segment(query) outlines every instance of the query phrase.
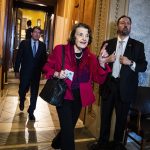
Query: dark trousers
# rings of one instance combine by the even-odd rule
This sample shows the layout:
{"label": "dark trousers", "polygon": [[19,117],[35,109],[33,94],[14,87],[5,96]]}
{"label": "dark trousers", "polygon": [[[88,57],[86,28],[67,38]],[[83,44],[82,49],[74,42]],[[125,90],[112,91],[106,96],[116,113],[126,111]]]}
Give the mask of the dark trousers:
{"label": "dark trousers", "polygon": [[29,113],[33,113],[36,107],[37,98],[38,94],[39,86],[39,82],[40,80],[33,79],[29,80],[23,79],[21,77],[20,81],[19,90],[20,103],[24,103],[26,95],[26,94],[28,91],[30,87],[30,105],[28,111]]}
{"label": "dark trousers", "polygon": [[115,107],[116,119],[115,130],[114,134],[114,138],[115,142],[122,142],[124,134],[125,124],[126,126],[127,117],[130,105],[130,103],[128,103],[122,102],[120,95],[119,84],[120,84],[119,80],[115,81],[111,81],[111,92],[107,99],[103,100],[102,98],[101,107],[101,126],[99,142],[102,144],[107,144],[109,142],[110,130],[111,125],[111,121],[113,110]]}
{"label": "dark trousers", "polygon": [[74,92],[75,96],[74,97],[76,98],[72,101],[73,100],[64,100],[63,106],[59,107],[57,107],[57,111],[60,123],[60,127],[61,127],[60,131],[55,138],[57,138],[57,143],[60,143],[61,147],[61,150],[75,150],[74,135],[74,130],[75,126],[80,114],[82,106],[81,103],[80,95],[79,90]]}

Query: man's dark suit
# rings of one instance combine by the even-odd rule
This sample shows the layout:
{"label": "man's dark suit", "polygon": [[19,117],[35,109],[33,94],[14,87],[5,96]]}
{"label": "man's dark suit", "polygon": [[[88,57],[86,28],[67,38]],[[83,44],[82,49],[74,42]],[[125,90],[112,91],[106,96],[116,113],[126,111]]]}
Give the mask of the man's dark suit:
{"label": "man's dark suit", "polygon": [[31,27],[26,30],[26,35],[25,39],[31,39],[32,35],[31,34],[33,29]]}
{"label": "man's dark suit", "polygon": [[46,47],[44,43],[39,41],[39,45],[35,56],[34,58],[33,55],[31,44],[31,39],[29,40],[25,40],[20,43],[19,48],[16,59],[14,71],[16,72],[20,72],[20,81],[19,90],[20,102],[24,102],[26,94],[30,86],[31,93],[30,104],[30,106],[28,110],[29,113],[33,113],[34,110],[36,106],[37,96],[38,95],[39,83],[41,75],[42,68],[46,61]]}
{"label": "man's dark suit", "polygon": [[[115,106],[116,114],[116,124],[115,129],[114,138],[117,142],[121,142],[123,137],[123,134],[127,117],[127,116],[131,102],[136,98],[136,94],[138,85],[138,72],[143,72],[145,71],[147,67],[147,63],[145,59],[144,48],[144,44],[140,42],[130,38],[129,37],[124,54],[129,60],[133,60],[136,64],[135,71],[134,71],[127,65],[122,65],[120,72],[120,76],[118,80],[112,77],[111,72],[108,76],[105,82],[101,88],[102,103],[101,104],[101,130],[99,142],[104,143],[104,144],[108,142],[109,138],[110,131],[111,117],[113,109]],[[109,55],[111,55],[116,49],[117,42],[117,38],[116,38],[103,42],[108,44],[106,48],[106,49]],[[113,67],[113,63],[109,63],[109,64],[111,68]],[[113,93],[117,93],[116,95]]]}

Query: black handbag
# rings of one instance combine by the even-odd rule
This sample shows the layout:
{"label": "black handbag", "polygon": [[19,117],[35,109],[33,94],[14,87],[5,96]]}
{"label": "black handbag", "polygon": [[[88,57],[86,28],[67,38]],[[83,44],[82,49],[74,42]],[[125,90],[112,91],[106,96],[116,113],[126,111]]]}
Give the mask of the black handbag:
{"label": "black handbag", "polygon": [[[62,105],[63,101],[67,86],[64,80],[62,79],[55,78],[51,78],[50,80],[49,78],[41,91],[39,95],[42,99],[52,105],[57,106],[57,107]],[[62,45],[62,69],[64,69],[64,64],[65,52],[64,45]]]}

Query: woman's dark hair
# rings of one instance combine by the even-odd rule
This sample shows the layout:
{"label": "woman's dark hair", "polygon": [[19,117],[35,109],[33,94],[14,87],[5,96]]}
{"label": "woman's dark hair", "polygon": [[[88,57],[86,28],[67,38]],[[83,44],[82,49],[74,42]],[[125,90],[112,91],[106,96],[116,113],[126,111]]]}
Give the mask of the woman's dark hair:
{"label": "woman's dark hair", "polygon": [[73,45],[75,44],[75,37],[76,29],[80,27],[82,27],[86,29],[88,29],[89,37],[88,45],[89,44],[91,44],[92,40],[92,31],[90,27],[89,26],[89,25],[82,23],[78,23],[74,25],[71,32],[70,36],[68,40],[69,43]]}
{"label": "woman's dark hair", "polygon": [[130,17],[125,15],[122,15],[122,16],[118,18],[117,23],[118,26],[120,20],[125,17],[126,19],[127,17],[130,21],[131,24],[132,22],[132,21]]}

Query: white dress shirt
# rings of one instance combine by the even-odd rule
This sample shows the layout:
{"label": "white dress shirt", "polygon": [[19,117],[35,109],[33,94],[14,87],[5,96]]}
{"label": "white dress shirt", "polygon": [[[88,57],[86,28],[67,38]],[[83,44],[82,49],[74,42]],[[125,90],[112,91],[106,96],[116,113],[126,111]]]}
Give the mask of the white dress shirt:
{"label": "white dress shirt", "polygon": [[[116,52],[115,50],[116,59],[114,63],[113,64],[112,75],[115,79],[116,78],[120,76],[120,71],[122,64],[121,65],[119,60],[120,56],[123,56],[125,51],[126,47],[129,37],[130,36],[127,37],[123,40],[122,40],[118,37],[117,41]],[[132,70],[135,71],[136,64],[134,61],[133,64],[131,67]],[[122,46],[120,50],[120,44],[121,42],[119,41],[122,41]]]}

